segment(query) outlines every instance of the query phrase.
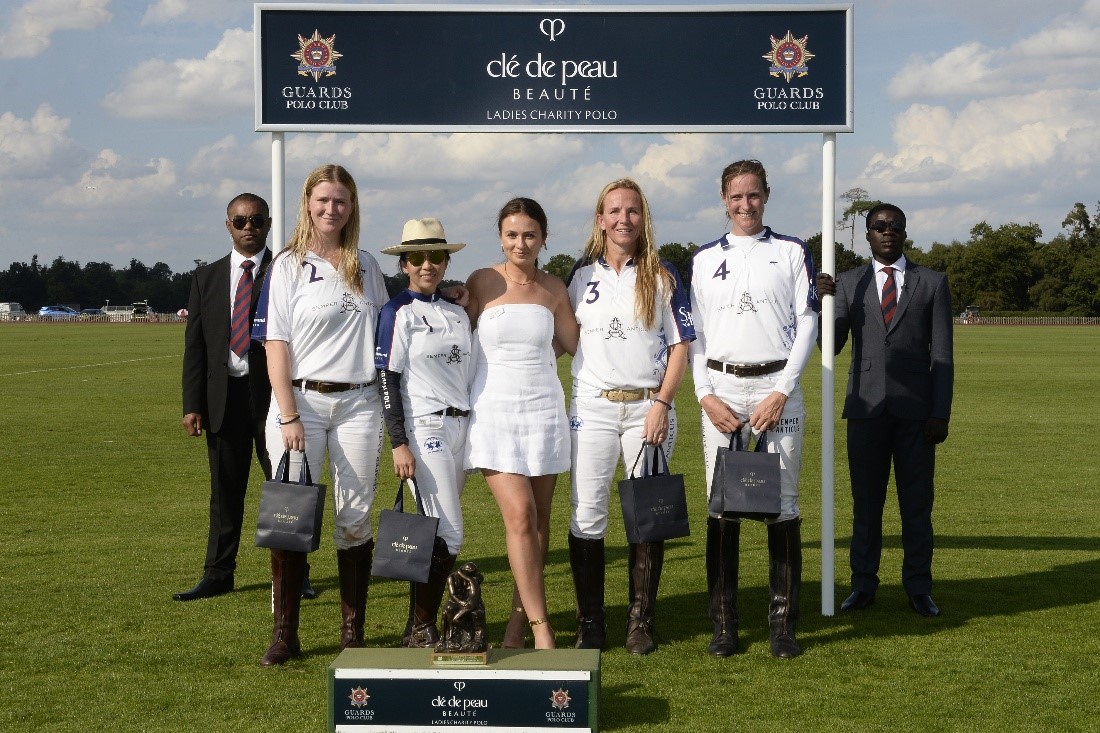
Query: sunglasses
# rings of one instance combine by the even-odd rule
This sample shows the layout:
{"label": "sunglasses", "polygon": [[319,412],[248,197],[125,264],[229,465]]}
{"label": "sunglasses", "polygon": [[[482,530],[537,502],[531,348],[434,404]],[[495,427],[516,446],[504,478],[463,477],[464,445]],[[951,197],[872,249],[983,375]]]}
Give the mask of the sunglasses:
{"label": "sunglasses", "polygon": [[904,222],[886,221],[878,220],[868,225],[868,229],[881,233],[891,230],[895,232],[901,233],[905,232]]}
{"label": "sunglasses", "polygon": [[419,267],[423,265],[426,259],[435,265],[441,265],[446,259],[448,253],[444,250],[431,250],[426,252],[422,251],[412,252],[407,253],[407,260],[413,267]]}
{"label": "sunglasses", "polygon": [[267,223],[268,217],[257,214],[246,216],[233,216],[230,221],[234,228],[238,230],[243,230],[247,223],[251,223],[254,229],[258,229],[263,228]]}

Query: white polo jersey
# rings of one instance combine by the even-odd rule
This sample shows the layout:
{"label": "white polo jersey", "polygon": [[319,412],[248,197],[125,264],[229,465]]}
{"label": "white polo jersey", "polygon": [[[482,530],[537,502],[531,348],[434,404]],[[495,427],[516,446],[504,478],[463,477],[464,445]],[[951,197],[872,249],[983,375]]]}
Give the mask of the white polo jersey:
{"label": "white polo jersey", "polygon": [[426,295],[406,289],[388,302],[379,315],[375,367],[402,373],[401,396],[404,413],[407,419],[432,414],[449,407],[470,410],[469,387],[473,376],[471,326],[465,310],[438,294]]}
{"label": "white polo jersey", "polygon": [[[698,249],[693,256],[691,298],[698,341],[693,346],[693,354],[701,348],[706,359],[735,364],[758,364],[788,359],[795,343],[799,317],[819,309],[814,282],[814,268],[809,248],[799,239],[778,234],[766,227],[755,236],[736,236],[729,234]],[[693,374],[698,388],[707,381],[705,363],[700,373],[699,360],[693,359]]]}
{"label": "white polo jersey", "polygon": [[578,262],[567,280],[570,301],[580,328],[579,344],[572,365],[574,393],[579,396],[598,396],[601,390],[624,388],[656,388],[660,386],[667,364],[668,346],[695,338],[689,294],[682,284],[674,267],[664,261],[660,265],[672,275],[673,285],[671,294],[662,284],[657,289],[654,327],[648,329],[635,315],[636,272],[632,259],[618,273],[601,258],[593,263]]}
{"label": "white polo jersey", "polygon": [[360,269],[364,291],[362,296],[356,295],[346,286],[336,269],[326,260],[309,251],[301,263],[297,257],[285,250],[273,260],[264,283],[254,322],[252,338],[259,341],[280,340],[288,343],[291,358],[292,378],[334,382],[357,383],[374,381],[376,374],[374,363],[375,329],[378,313],[388,297],[381,271],[374,257],[365,251],[359,250]]}

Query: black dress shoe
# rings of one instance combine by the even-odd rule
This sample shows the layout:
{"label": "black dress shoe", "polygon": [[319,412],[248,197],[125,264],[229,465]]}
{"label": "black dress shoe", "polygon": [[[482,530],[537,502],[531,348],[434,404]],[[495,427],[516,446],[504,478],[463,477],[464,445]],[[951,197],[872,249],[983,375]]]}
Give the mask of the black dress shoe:
{"label": "black dress shoe", "polygon": [[843,601],[840,608],[841,611],[865,610],[871,606],[875,599],[875,594],[861,591],[853,591],[848,598]]}
{"label": "black dress shoe", "polygon": [[909,596],[909,605],[914,611],[923,616],[928,617],[935,617],[940,615],[940,610],[928,594],[914,594]]}
{"label": "black dress shoe", "polygon": [[213,597],[229,593],[233,591],[233,580],[232,576],[221,579],[216,579],[204,576],[195,587],[187,591],[173,594],[173,599],[177,601],[188,601]]}

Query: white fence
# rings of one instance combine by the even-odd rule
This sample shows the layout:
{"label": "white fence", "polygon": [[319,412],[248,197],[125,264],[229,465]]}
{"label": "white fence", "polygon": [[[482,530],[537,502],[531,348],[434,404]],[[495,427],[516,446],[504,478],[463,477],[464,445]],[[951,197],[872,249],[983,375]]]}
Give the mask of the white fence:
{"label": "white fence", "polygon": [[962,325],[1018,325],[1063,326],[1100,325],[1100,317],[1046,316],[1020,316],[990,317],[982,316],[976,318],[959,317],[955,319],[957,324]]}

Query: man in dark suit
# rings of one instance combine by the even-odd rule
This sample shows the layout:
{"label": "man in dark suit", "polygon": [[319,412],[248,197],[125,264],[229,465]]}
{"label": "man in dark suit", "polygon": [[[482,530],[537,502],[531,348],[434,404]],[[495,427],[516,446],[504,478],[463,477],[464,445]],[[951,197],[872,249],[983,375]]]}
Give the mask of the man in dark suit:
{"label": "man in dark suit", "polygon": [[901,516],[903,556],[902,580],[912,609],[923,616],[937,616],[941,612],[931,598],[933,542],[932,514],[934,491],[935,446],[947,439],[953,388],[953,324],[947,276],[907,260],[903,254],[906,220],[901,209],[891,204],[879,204],[869,211],[866,218],[872,263],[841,274],[835,281],[823,272],[818,278],[819,293],[835,295],[836,353],[840,351],[852,333],[852,357],[843,415],[847,422],[847,448],[853,499],[853,532],[850,550],[852,593],[841,605],[841,611],[865,610],[875,600],[882,543],[882,517],[892,462]]}
{"label": "man in dark suit", "polygon": [[[207,552],[203,577],[193,589],[172,595],[175,600],[186,601],[222,595],[233,590],[236,561],[242,528],[245,496],[254,451],[266,478],[272,475],[264,437],[264,426],[271,394],[263,345],[252,341],[249,336],[261,285],[273,255],[265,246],[271,223],[267,201],[251,193],[241,193],[228,204],[226,224],[234,249],[225,257],[195,270],[189,299],[183,363],[183,427],[190,437],[206,432],[211,478],[210,517]],[[240,298],[242,310],[237,330],[233,328],[234,301]],[[307,579],[303,590],[312,595]],[[247,316],[242,312],[247,298]]]}

